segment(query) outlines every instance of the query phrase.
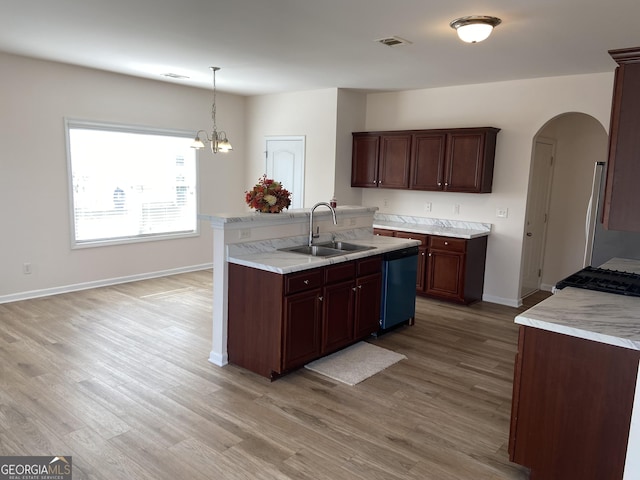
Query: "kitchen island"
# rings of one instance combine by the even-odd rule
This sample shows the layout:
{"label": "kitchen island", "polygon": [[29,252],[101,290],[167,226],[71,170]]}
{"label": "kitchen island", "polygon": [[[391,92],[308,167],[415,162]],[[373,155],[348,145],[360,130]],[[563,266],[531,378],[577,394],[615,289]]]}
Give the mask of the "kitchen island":
{"label": "kitchen island", "polygon": [[213,232],[213,278],[212,345],[209,361],[217,366],[225,366],[229,361],[228,351],[229,301],[231,293],[229,287],[229,265],[236,265],[280,275],[285,275],[347,262],[354,262],[369,256],[376,255],[417,243],[413,240],[376,238],[372,234],[373,217],[377,207],[339,206],[336,210],[337,224],[333,224],[329,209],[315,211],[314,228],[319,228],[320,237],[313,241],[320,244],[335,239],[364,244],[372,249],[327,258],[307,256],[278,250],[295,245],[304,245],[308,240],[310,213],[308,209],[290,210],[277,214],[259,214],[255,213],[199,215],[200,220],[210,222]]}
{"label": "kitchen island", "polygon": [[[531,480],[637,479],[640,475],[640,399],[638,384],[638,366],[640,359],[640,298],[567,287],[515,318],[515,322],[521,326],[515,368],[509,453],[512,461],[531,468]],[[601,266],[607,269],[640,273],[640,261],[614,259]]]}

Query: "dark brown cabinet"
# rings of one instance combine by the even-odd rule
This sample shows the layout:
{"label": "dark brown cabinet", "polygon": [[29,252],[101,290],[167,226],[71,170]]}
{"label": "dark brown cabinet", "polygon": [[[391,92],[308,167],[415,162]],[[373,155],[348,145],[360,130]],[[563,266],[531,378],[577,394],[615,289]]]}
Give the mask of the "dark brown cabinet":
{"label": "dark brown cabinet", "polygon": [[487,238],[486,236],[469,239],[462,239],[438,236],[430,236],[428,247],[425,286],[425,291],[427,295],[450,300],[461,303],[469,303],[482,299],[484,279]]}
{"label": "dark brown cabinet", "polygon": [[637,191],[640,174],[640,117],[640,47],[613,51],[608,52],[619,65],[616,69],[610,126],[609,151],[603,218],[605,228],[615,230],[640,231],[640,211],[637,207]]}
{"label": "dark brown cabinet", "polygon": [[495,153],[496,139],[499,129],[491,127],[441,130],[418,130],[391,132],[357,132],[353,134],[352,169],[352,187],[402,188],[407,189],[479,193],[491,193]]}
{"label": "dark brown cabinet", "polygon": [[621,480],[623,475],[640,353],[638,351],[521,325],[514,372],[509,449],[509,460],[531,469],[531,479]]}
{"label": "dark brown cabinet", "polygon": [[416,292],[421,295],[467,304],[481,299],[483,291],[487,241],[486,236],[469,239],[446,237],[383,229],[374,229],[374,234],[417,240],[421,242],[418,248],[418,269],[416,283]]}
{"label": "dark brown cabinet", "polygon": [[354,134],[353,143],[352,174],[352,186],[365,187],[400,188],[408,188],[411,136],[406,134],[393,134],[383,135],[364,133],[366,134]]}
{"label": "dark brown cabinet", "polygon": [[283,369],[288,370],[304,364],[318,357],[321,350],[320,336],[321,308],[322,298],[320,289],[312,289],[312,290],[284,297],[284,334]]}
{"label": "dark brown cabinet", "polygon": [[430,237],[427,258],[426,278],[425,285],[425,292],[430,295],[442,297],[461,302],[465,301],[464,291],[465,275],[466,240],[440,237]]}
{"label": "dark brown cabinet", "polygon": [[322,354],[337,350],[349,344],[353,341],[355,306],[354,308],[355,286],[355,262],[344,263],[325,268],[325,285],[323,291],[323,308],[322,319],[323,323],[322,334]]}
{"label": "dark brown cabinet", "polygon": [[228,353],[230,362],[272,379],[327,354],[360,340],[377,331],[379,327],[382,259],[380,255],[285,275],[234,264],[229,265]]}
{"label": "dark brown cabinet", "polygon": [[380,327],[380,311],[382,279],[382,256],[376,256],[374,257],[366,258],[357,262],[357,270],[358,276],[355,288],[355,338],[363,338],[377,331]]}
{"label": "dark brown cabinet", "polygon": [[447,137],[445,133],[416,133],[413,137],[412,147],[413,155],[413,160],[411,168],[410,185],[410,189],[427,190],[443,190],[445,171],[445,159],[446,141]]}

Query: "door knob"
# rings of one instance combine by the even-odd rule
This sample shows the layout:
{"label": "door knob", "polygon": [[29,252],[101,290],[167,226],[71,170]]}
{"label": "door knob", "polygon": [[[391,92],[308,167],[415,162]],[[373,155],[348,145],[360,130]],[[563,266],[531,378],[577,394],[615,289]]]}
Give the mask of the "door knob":
{"label": "door knob", "polygon": [[532,232],[527,232],[526,235],[527,237],[531,237],[533,236]]}

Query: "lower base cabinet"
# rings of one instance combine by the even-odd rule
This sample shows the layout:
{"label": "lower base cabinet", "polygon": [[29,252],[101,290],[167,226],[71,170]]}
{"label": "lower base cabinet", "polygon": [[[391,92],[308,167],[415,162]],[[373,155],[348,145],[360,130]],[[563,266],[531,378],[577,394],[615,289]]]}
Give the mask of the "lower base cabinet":
{"label": "lower base cabinet", "polygon": [[381,229],[374,229],[374,234],[379,235],[411,239],[420,241],[418,253],[418,269],[416,283],[416,292],[421,295],[466,304],[482,299],[486,256],[487,236],[465,239]]}
{"label": "lower base cabinet", "polygon": [[271,379],[365,338],[378,330],[379,326],[382,272],[382,257],[378,255],[358,260],[284,275],[235,264],[229,264],[228,361]]}
{"label": "lower base cabinet", "polygon": [[509,445],[509,460],[532,469],[530,480],[622,480],[626,454],[637,455],[637,452],[627,452],[627,448],[640,351],[619,347],[521,325],[515,365]]}

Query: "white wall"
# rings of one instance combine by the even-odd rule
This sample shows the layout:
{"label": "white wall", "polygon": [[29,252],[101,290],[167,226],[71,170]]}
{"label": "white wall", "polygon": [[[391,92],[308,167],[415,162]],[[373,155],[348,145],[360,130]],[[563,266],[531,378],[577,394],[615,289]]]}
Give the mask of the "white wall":
{"label": "white wall", "polygon": [[[2,74],[0,93],[0,199],[0,301],[14,298],[16,294],[53,292],[77,284],[108,283],[114,279],[196,267],[212,262],[212,233],[209,224],[201,224],[201,236],[193,238],[71,250],[64,117],[186,130],[211,129],[211,92],[204,89],[189,88],[160,81],[153,81],[0,53],[0,70]],[[209,213],[228,210],[232,198],[242,200],[242,179],[244,175],[244,97],[220,94],[218,98],[218,124],[224,127],[234,145],[234,151],[223,157],[204,150],[199,153],[200,189],[200,210]],[[22,273],[24,261],[32,264],[33,273],[29,276]]]}
{"label": "white wall", "polygon": [[540,136],[556,139],[556,151],[550,201],[550,205],[543,267],[542,284],[548,288],[567,276],[583,267],[584,251],[586,243],[585,230],[586,211],[592,187],[595,161],[607,161],[608,149],[608,136],[604,126],[594,118],[583,114],[570,113],[554,119],[540,131]]}
{"label": "white wall", "polygon": [[[380,189],[363,189],[363,204],[367,206],[383,206],[386,199],[389,207],[380,209],[384,212],[493,223],[493,232],[489,238],[484,291],[485,300],[514,305],[518,304],[523,230],[533,138],[547,121],[564,112],[584,112],[608,126],[611,104],[613,77],[612,73],[546,78],[391,93],[370,94],[367,98],[366,130],[380,130],[492,126],[501,128],[497,141],[493,193],[485,195],[403,191]],[[507,219],[496,218],[496,208],[509,208],[509,214]],[[433,210],[428,214],[424,212],[424,202],[432,202]],[[460,204],[460,215],[453,215],[453,205]]]}
{"label": "white wall", "polygon": [[[218,123],[227,133],[235,149],[230,154],[213,156],[207,149],[200,152],[200,211],[205,214],[246,211],[242,195],[264,171],[264,137],[268,135],[306,135],[306,206],[328,199],[335,189],[339,204],[360,203],[369,206],[388,206],[384,212],[493,223],[494,229],[489,241],[485,287],[485,300],[517,305],[525,206],[532,145],[535,134],[551,119],[565,112],[584,112],[608,126],[613,78],[612,73],[560,77],[367,95],[332,89],[245,98],[221,93],[218,97]],[[4,54],[0,54],[2,76],[0,123],[0,207],[3,234],[0,247],[0,299],[8,295],[188,267],[211,262],[211,230],[205,223],[198,238],[78,250],[70,250],[66,165],[63,117],[194,130],[211,128],[209,91]],[[350,189],[350,131],[462,127],[499,126],[493,194],[480,195],[365,189]],[[510,209],[508,219],[495,218],[497,207]],[[33,275],[22,274],[23,262],[33,263]],[[433,203],[433,211],[427,214],[422,207],[426,201]],[[453,216],[453,204],[460,204],[460,215]]]}
{"label": "white wall", "polygon": [[366,95],[362,93],[340,89],[338,93],[336,140],[335,165],[335,180],[334,191],[336,195],[338,205],[362,205],[362,189],[351,187],[352,140],[352,132],[364,130],[366,117]]}
{"label": "white wall", "polygon": [[[304,206],[309,207],[320,201],[329,201],[333,192],[335,173],[337,88],[250,97],[246,98],[247,142],[247,166],[244,181],[246,190],[252,186],[261,175],[265,173],[265,158],[264,149],[266,136],[278,136],[301,135],[306,137],[305,168],[305,185]],[[248,210],[245,205],[244,211]]]}

